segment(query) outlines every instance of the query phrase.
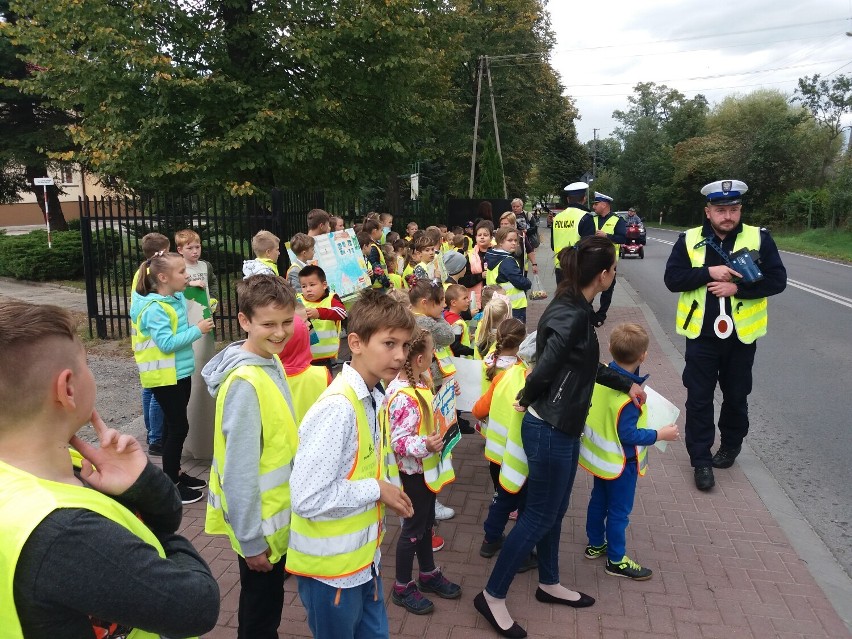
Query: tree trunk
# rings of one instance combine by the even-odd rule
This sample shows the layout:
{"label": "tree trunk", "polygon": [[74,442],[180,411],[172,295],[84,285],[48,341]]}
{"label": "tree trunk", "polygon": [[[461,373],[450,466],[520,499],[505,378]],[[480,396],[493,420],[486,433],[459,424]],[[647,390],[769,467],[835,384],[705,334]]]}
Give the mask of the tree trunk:
{"label": "tree trunk", "polygon": [[[57,186],[47,186],[48,212],[48,219],[51,230],[56,231],[64,231],[68,230],[68,225],[63,213],[59,196],[59,190]],[[47,168],[44,164],[27,166],[25,170],[27,182],[36,198],[43,215],[45,214],[44,187],[33,186],[33,179],[39,177],[48,177]]]}

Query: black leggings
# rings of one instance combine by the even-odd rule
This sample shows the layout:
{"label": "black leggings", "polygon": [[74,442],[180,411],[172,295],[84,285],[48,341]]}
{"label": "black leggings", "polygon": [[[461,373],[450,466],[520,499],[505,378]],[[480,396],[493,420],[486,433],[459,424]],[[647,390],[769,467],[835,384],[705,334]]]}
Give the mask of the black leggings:
{"label": "black leggings", "polygon": [[176,385],[157,387],[152,389],[156,399],[162,409],[164,416],[162,465],[164,473],[177,484],[180,467],[183,445],[188,433],[189,426],[187,415],[187,408],[191,392],[191,375],[178,380]]}
{"label": "black leggings", "polygon": [[402,585],[411,582],[415,554],[417,556],[420,572],[432,572],[435,568],[432,546],[432,528],[435,522],[435,507],[436,495],[428,488],[423,474],[410,475],[400,472],[400,478],[405,492],[412,501],[414,516],[404,519],[396,550],[396,581]]}

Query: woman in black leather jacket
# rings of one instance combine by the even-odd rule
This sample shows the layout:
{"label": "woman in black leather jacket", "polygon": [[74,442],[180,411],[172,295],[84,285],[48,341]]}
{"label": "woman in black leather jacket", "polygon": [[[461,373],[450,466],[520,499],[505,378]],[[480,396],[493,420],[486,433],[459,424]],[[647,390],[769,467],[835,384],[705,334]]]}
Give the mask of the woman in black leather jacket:
{"label": "woman in black leather jacket", "polygon": [[505,605],[506,595],[519,566],[537,547],[539,566],[539,586],[535,595],[539,601],[578,607],[591,606],[595,600],[587,595],[565,588],[559,583],[558,554],[562,520],[567,510],[578,462],[579,438],[583,431],[595,382],[629,393],[637,403],[644,400],[642,388],[600,363],[598,340],[593,326],[591,302],[597,294],[609,288],[615,276],[615,252],[613,243],[605,237],[590,236],[560,253],[560,264],[564,277],[553,299],[539,320],[536,347],[536,364],[518,398],[517,409],[526,411],[522,424],[522,439],[529,466],[526,505],[515,526],[507,537],[484,591],[475,598],[475,607],[504,637],[526,637],[526,632],[512,620]]}

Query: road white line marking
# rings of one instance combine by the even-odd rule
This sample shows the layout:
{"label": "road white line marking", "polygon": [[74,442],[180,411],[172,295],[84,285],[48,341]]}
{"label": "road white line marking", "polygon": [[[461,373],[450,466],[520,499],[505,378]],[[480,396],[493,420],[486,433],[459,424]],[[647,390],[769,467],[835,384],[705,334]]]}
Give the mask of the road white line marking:
{"label": "road white line marking", "polygon": [[779,248],[779,252],[797,256],[827,263],[834,265],[843,266],[843,267],[852,268],[852,264],[845,263],[812,256],[798,253],[790,251],[781,251]]}

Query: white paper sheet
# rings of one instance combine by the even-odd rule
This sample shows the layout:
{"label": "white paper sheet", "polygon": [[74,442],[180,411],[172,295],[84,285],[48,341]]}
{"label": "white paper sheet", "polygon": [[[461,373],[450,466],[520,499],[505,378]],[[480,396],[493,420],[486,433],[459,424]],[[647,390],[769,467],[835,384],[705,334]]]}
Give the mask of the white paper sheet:
{"label": "white paper sheet", "polygon": [[[646,406],[648,413],[647,422],[647,426],[656,430],[668,425],[675,423],[680,414],[680,410],[671,402],[648,386],[645,386],[645,391],[647,395]],[[664,441],[658,441],[654,444],[660,451],[665,451],[668,442]]]}

